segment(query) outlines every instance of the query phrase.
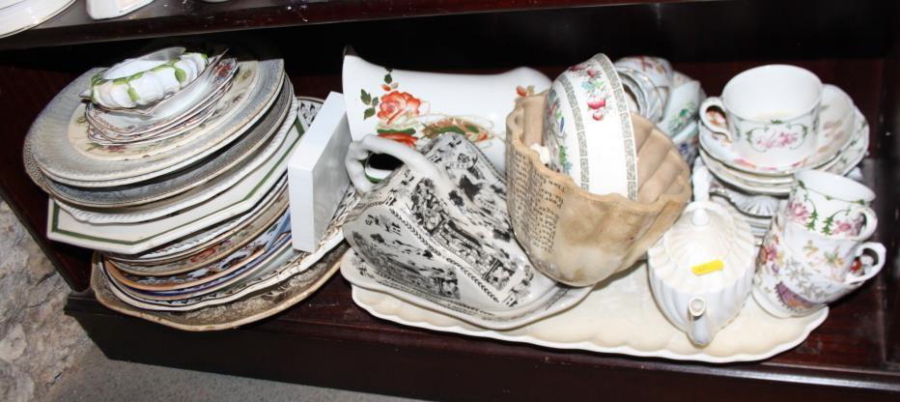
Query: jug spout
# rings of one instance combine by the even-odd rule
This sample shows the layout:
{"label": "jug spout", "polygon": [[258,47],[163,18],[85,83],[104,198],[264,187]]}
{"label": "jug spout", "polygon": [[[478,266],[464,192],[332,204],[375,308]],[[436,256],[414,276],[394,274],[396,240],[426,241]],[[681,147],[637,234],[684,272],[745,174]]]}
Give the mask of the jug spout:
{"label": "jug spout", "polygon": [[708,324],[708,318],[706,312],[706,303],[703,298],[695,297],[689,301],[688,306],[689,329],[688,336],[691,342],[699,346],[705,346],[709,344],[711,340],[711,336]]}

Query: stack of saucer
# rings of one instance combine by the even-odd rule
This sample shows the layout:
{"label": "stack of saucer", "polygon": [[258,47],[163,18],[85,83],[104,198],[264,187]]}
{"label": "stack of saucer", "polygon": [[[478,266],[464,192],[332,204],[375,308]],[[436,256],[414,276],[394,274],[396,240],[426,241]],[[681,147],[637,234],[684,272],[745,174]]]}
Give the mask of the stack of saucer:
{"label": "stack of saucer", "polygon": [[[286,172],[287,157],[295,150],[323,101],[295,96],[280,59],[269,57],[235,59],[218,56],[194,58],[203,66],[178,65],[176,61],[159,64],[159,55],[172,55],[171,47],[139,58],[141,67],[156,66],[121,79],[107,80],[108,87],[98,86],[108,70],[92,69],[67,86],[40,114],[25,139],[24,158],[28,175],[50,195],[47,233],[50,239],[97,250],[93,286],[108,286],[123,303],[140,309],[182,311],[225,303],[247,294],[249,284],[269,287],[283,280],[288,263],[302,257],[291,248]],[[137,81],[152,72],[173,66],[179,71],[172,93],[157,90],[162,79],[150,83]],[[279,279],[259,282],[279,272]],[[337,244],[334,235],[328,249]]]}
{"label": "stack of saucer", "polygon": [[794,182],[794,174],[804,170],[816,170],[853,177],[858,175],[856,167],[866,155],[869,139],[869,127],[865,118],[846,93],[834,86],[823,85],[818,125],[814,133],[817,145],[813,154],[800,161],[789,164],[754,164],[742,155],[734,144],[721,135],[710,130],[706,124],[700,124],[700,162],[716,176],[711,192],[730,201],[746,218],[758,240],[764,236],[777,209],[778,202],[787,197]]}

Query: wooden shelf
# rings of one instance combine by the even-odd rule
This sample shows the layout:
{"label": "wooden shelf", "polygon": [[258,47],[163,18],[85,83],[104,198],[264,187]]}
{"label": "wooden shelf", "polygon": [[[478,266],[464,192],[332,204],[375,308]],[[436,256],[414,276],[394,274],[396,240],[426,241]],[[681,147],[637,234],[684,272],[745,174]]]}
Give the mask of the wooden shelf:
{"label": "wooden shelf", "polygon": [[335,1],[321,2],[233,1],[221,4],[157,0],[150,7],[116,20],[96,22],[87,19],[81,3],[38,28],[0,41],[0,100],[5,144],[0,149],[0,191],[75,290],[88,287],[89,251],[45,239],[47,196],[25,176],[21,158],[22,142],[34,118],[62,87],[92,66],[107,65],[132,54],[152,38],[223,31],[223,36],[203,35],[213,42],[233,39],[270,42],[279,47],[297,93],[322,97],[341,88],[342,51],[347,44],[371,62],[403,69],[460,72],[496,72],[526,64],[552,76],[600,51],[616,58],[630,54],[652,53],[670,59],[676,69],[699,79],[708,94],[717,94],[732,75],[756,65],[775,63],[799,64],[848,92],[872,126],[867,172],[878,195],[879,239],[888,247],[889,261],[879,278],[835,305],[829,318],[800,346],[765,362],[715,366],[572,351],[562,351],[406,328],[373,318],[351,302],[348,285],[338,275],[313,297],[274,318],[236,330],[205,334],[186,333],[117,314],[104,308],[88,293],[73,294],[66,308],[111,358],[287,381],[435,399],[548,399],[625,396],[660,399],[758,400],[760,396],[820,400],[897,399],[900,392],[900,270],[897,261],[900,135],[900,95],[900,4],[875,0],[782,1],[768,0],[693,2],[506,0]]}
{"label": "wooden shelf", "polygon": [[84,0],[79,1],[57,16],[34,28],[8,38],[0,39],[0,49],[8,49],[75,44],[219,32],[258,28],[269,28],[318,24],[418,17],[472,13],[481,13],[581,6],[602,6],[630,4],[641,2],[662,4],[687,1],[681,0],[510,0],[494,1],[472,0],[386,0],[364,1],[338,0],[274,0],[230,1],[222,3],[208,3],[198,0],[158,0],[136,11],[121,17],[107,20],[94,20],[87,13]]}

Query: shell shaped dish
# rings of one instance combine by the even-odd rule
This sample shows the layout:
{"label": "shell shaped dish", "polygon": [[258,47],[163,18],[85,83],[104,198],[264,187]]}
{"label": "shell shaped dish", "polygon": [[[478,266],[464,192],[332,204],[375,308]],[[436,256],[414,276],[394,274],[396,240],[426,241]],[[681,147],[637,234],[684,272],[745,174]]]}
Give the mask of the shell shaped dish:
{"label": "shell shaped dish", "polygon": [[516,108],[507,120],[507,159],[508,207],[515,235],[532,262],[541,272],[557,281],[573,286],[591,286],[633,265],[662,235],[675,221],[690,198],[689,169],[667,136],[642,117],[631,115],[632,123],[635,128],[635,145],[639,163],[637,171],[639,184],[637,200],[633,201],[619,194],[596,195],[579,188],[571,177],[547,168],[531,145],[541,143],[546,94],[519,98]]}

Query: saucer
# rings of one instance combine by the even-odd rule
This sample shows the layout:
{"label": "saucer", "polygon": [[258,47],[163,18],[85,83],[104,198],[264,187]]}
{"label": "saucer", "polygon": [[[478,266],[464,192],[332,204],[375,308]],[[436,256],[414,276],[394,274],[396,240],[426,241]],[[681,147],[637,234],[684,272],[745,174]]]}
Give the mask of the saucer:
{"label": "saucer", "polygon": [[[700,157],[716,178],[745,192],[776,196],[786,196],[790,191],[793,181],[792,173],[776,176],[754,175],[746,172],[739,171],[717,159],[705,149],[701,149]],[[814,169],[841,175],[847,175],[863,160],[868,150],[869,140],[869,126],[859,110],[856,110],[856,119],[857,125],[850,141],[833,159]],[[704,135],[710,132],[701,125],[701,142]]]}
{"label": "saucer", "polygon": [[854,121],[862,114],[854,105],[849,96],[837,87],[832,85],[824,85],[822,95],[817,142],[820,144],[814,154],[799,162],[781,166],[758,166],[743,158],[732,150],[731,143],[722,136],[714,134],[701,123],[700,138],[701,147],[713,157],[731,168],[753,174],[768,176],[781,176],[790,174],[804,169],[817,168],[834,160],[841,151],[846,148],[859,130],[859,124]]}
{"label": "saucer", "polygon": [[491,330],[479,327],[454,317],[406,301],[389,294],[353,286],[352,296],[355,303],[376,317],[409,326],[476,337],[531,344],[557,349],[572,349],[637,356],[712,363],[726,363],[764,360],[798,345],[828,317],[828,308],[802,318],[779,319],[767,314],[752,298],[748,298],[743,309],[731,324],[721,330],[707,347],[699,348],[690,343],[686,335],[670,324],[656,306],[649,287],[646,264],[640,264],[593,289],[584,301],[568,310],[512,330]]}
{"label": "saucer", "polygon": [[344,257],[341,266],[341,275],[355,286],[386,293],[404,300],[484,328],[500,330],[519,327],[567,309],[577,304],[590,293],[591,287],[574,288],[563,285],[556,285],[529,303],[504,310],[494,309],[481,309],[470,307],[462,301],[456,302],[432,297],[414,288],[382,275],[382,270],[375,269],[363,260],[351,249]]}

